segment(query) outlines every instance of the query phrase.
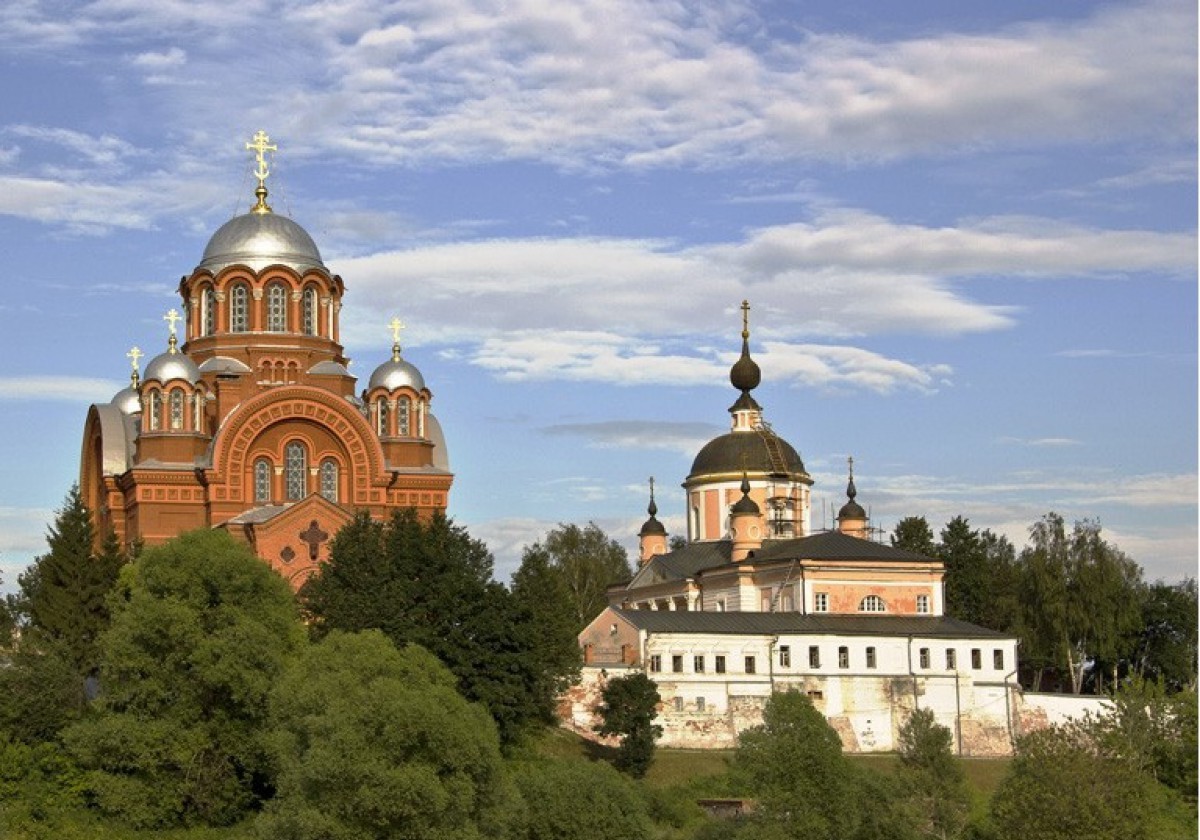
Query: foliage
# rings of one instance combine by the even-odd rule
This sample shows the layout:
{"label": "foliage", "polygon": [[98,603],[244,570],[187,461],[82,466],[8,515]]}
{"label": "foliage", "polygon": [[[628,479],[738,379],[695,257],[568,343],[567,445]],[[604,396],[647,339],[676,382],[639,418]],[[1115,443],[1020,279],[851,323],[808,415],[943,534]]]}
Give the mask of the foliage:
{"label": "foliage", "polygon": [[911,516],[900,520],[896,525],[890,538],[893,547],[931,557],[935,555],[935,549],[933,533],[928,523],[924,517]]}
{"label": "foliage", "polygon": [[317,637],[336,629],[350,632],[373,628],[382,630],[398,647],[417,643],[437,656],[456,677],[466,699],[483,703],[496,720],[503,742],[513,744],[531,723],[549,718],[557,688],[575,672],[577,654],[567,657],[565,633],[551,605],[539,602],[554,586],[531,570],[517,596],[491,580],[492,558],[486,546],[440,513],[424,521],[412,508],[396,512],[387,523],[376,522],[363,512],[334,537],[330,558],[301,590],[301,598]]}
{"label": "foliage", "polygon": [[607,590],[610,585],[629,579],[632,575],[627,552],[619,542],[610,538],[593,522],[582,528],[574,524],[561,525],[548,533],[543,541],[527,548],[525,553],[543,552],[548,556],[550,565],[561,572],[569,592],[576,622],[575,633],[579,632],[608,605]]}
{"label": "foliage", "polygon": [[918,709],[913,712],[899,731],[898,750],[901,766],[900,781],[910,809],[917,817],[923,835],[945,840],[961,836],[967,825],[970,808],[970,798],[963,769],[952,751],[952,734],[949,729],[937,723],[931,709]]}
{"label": "foliage", "polygon": [[85,684],[79,677],[73,657],[66,648],[66,644],[52,639],[39,639],[37,645],[25,640],[12,652],[7,663],[0,670],[0,733],[30,745],[55,740],[62,729],[78,718],[86,705]]}
{"label": "foliage", "polygon": [[755,820],[759,825],[750,836],[765,837],[805,836],[816,838],[843,838],[852,836],[861,818],[854,770],[843,755],[840,739],[806,695],[791,690],[773,694],[764,710],[764,724],[742,732],[734,766],[747,780],[757,804]]}
{"label": "foliage", "polygon": [[935,554],[945,564],[945,584],[946,612],[951,616],[995,630],[1010,631],[1016,623],[1019,610],[1015,587],[1015,551],[1006,538],[997,536],[986,530],[971,529],[968,520],[961,516],[953,518],[942,530]]}
{"label": "foliage", "polygon": [[1069,727],[1040,730],[1020,738],[1010,771],[991,801],[991,819],[997,840],[1073,840],[1084,837],[1099,840],[1190,838],[1195,836],[1195,823],[1172,792],[1135,768],[1130,762],[1103,754],[1084,730]]}
{"label": "foliage", "polygon": [[615,763],[616,767],[636,778],[643,778],[653,759],[655,742],[662,733],[661,727],[653,723],[661,699],[654,681],[641,672],[609,680],[602,689],[601,702],[596,709],[602,721],[597,730],[601,735],[621,736]]}
{"label": "foliage", "polygon": [[1142,626],[1137,642],[1135,657],[1135,670],[1139,677],[1154,680],[1161,679],[1168,688],[1175,691],[1186,689],[1195,690],[1197,682],[1197,624],[1198,608],[1196,579],[1189,578],[1176,584],[1169,584],[1159,581],[1145,588],[1142,601]]}
{"label": "foliage", "polygon": [[14,836],[21,827],[36,827],[49,829],[44,836],[52,836],[55,824],[63,813],[79,807],[83,802],[81,774],[58,744],[46,743],[32,745],[0,737],[0,801],[3,805],[0,820],[0,834],[6,837]]}
{"label": "foliage", "polygon": [[316,840],[320,838],[461,838],[506,836],[516,797],[506,781],[495,728],[486,711],[455,693],[455,677],[429,653],[415,645],[399,650],[378,630],[349,634],[335,631],[303,653],[285,672],[272,693],[270,747],[276,764],[278,792],[256,823],[258,835],[273,840]]}
{"label": "foliage", "polygon": [[526,827],[519,836],[525,840],[589,840],[601,836],[609,840],[642,840],[651,836],[651,826],[646,806],[635,784],[604,763],[561,760],[517,762],[512,767],[514,781],[527,805]]}
{"label": "foliage", "polygon": [[196,822],[228,824],[270,793],[260,732],[265,724],[268,694],[283,665],[304,641],[291,592],[284,580],[222,530],[189,532],[163,545],[147,549],[136,562],[123,570],[115,596],[112,625],[102,638],[101,693],[97,713],[65,730],[64,741],[86,771],[89,793],[100,808],[138,828]]}
{"label": "foliage", "polygon": [[538,716],[545,723],[554,723],[554,704],[557,697],[578,678],[581,661],[581,654],[575,630],[575,619],[568,588],[560,570],[552,566],[547,552],[526,550],[520,566],[513,576],[512,589],[516,624],[526,635],[526,650],[540,666],[534,673],[534,697],[539,705]]}

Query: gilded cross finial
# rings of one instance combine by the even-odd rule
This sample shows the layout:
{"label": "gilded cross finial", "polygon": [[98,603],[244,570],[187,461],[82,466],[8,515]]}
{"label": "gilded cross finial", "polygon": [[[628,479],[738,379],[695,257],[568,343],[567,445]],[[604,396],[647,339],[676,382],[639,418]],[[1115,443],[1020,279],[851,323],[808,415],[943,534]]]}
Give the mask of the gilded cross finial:
{"label": "gilded cross finial", "polygon": [[271,208],[266,202],[267,192],[265,181],[270,173],[267,163],[265,153],[277,151],[277,146],[269,143],[269,138],[265,131],[259,130],[254,136],[252,141],[245,144],[246,150],[256,151],[256,168],[253,174],[258,180],[258,185],[255,191],[257,200],[255,205],[251,208],[251,212],[263,214],[272,212]]}
{"label": "gilded cross finial", "polygon": [[400,356],[400,337],[401,331],[407,327],[398,317],[393,317],[388,325],[392,332],[393,338],[393,361],[398,361]]}
{"label": "gilded cross finial", "polygon": [[749,338],[748,318],[750,307],[748,300],[743,300],[741,305],[743,325],[742,336],[744,340]]}
{"label": "gilded cross finial", "polygon": [[139,384],[139,360],[143,357],[144,353],[135,345],[126,355],[131,361],[131,386],[136,389]]}
{"label": "gilded cross finial", "polygon": [[177,344],[176,329],[176,323],[183,318],[173,307],[163,316],[163,320],[167,321],[169,326],[169,346],[168,348],[170,353],[175,353]]}

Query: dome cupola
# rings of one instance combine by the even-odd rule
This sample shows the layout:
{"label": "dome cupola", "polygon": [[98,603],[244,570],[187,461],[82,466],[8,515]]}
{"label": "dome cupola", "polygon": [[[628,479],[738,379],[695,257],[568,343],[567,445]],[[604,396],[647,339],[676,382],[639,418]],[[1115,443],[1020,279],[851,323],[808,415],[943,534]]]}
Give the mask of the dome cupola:
{"label": "dome cupola", "polygon": [[393,331],[393,341],[391,358],[376,368],[369,379],[367,390],[372,391],[380,388],[389,392],[406,387],[418,392],[425,390],[426,386],[423,377],[418,369],[401,357],[401,347],[398,335],[405,325],[395,317],[389,325]]}
{"label": "dome cupola", "polygon": [[142,351],[136,345],[126,355],[131,361],[131,367],[130,384],[115,395],[109,403],[118,408],[123,414],[128,415],[139,414],[142,410],[140,391],[140,380],[138,366],[138,361],[143,355]]}
{"label": "dome cupola", "polygon": [[849,478],[846,493],[848,501],[840,508],[837,516],[838,530],[852,536],[866,537],[868,516],[865,510],[856,500],[857,492],[853,475],[853,457],[848,459],[849,469]]}
{"label": "dome cupola", "polygon": [[165,383],[172,380],[184,380],[190,385],[195,385],[201,380],[201,373],[194,361],[178,349],[178,342],[175,330],[175,323],[182,318],[175,309],[171,309],[164,318],[170,324],[170,333],[167,351],[157,356],[148,364],[142,381],[149,382]]}

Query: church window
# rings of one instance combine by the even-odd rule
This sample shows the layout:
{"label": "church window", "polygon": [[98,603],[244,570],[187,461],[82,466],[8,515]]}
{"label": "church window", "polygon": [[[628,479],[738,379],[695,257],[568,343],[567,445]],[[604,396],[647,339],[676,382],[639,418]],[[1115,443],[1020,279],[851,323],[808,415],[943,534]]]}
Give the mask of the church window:
{"label": "church window", "polygon": [[746,674],[756,674],[756,656],[745,656],[744,669]]}
{"label": "church window", "polygon": [[319,475],[320,479],[320,494],[329,501],[336,503],[338,499],[338,484],[339,472],[337,462],[331,458],[327,458],[321,463]]}
{"label": "church window", "polygon": [[838,667],[844,669],[849,668],[849,649],[845,645],[838,648]]}
{"label": "church window", "polygon": [[411,400],[407,397],[402,397],[397,402],[397,415],[398,435],[406,437],[410,435],[410,424]]}
{"label": "church window", "polygon": [[673,707],[675,712],[683,712],[683,698],[678,696],[673,699]]}
{"label": "church window", "polygon": [[267,302],[268,306],[267,313],[268,330],[272,332],[284,332],[287,328],[287,288],[281,283],[273,283],[268,286],[267,295]]}
{"label": "church window", "polygon": [[930,612],[929,597],[930,596],[922,594],[916,596],[916,610],[918,614],[927,614]]}
{"label": "church window", "polygon": [[701,539],[700,528],[700,512],[698,506],[692,506],[690,513],[690,537],[693,539]]}
{"label": "church window", "polygon": [[307,455],[304,445],[298,442],[291,442],[285,448],[285,481],[286,497],[288,501],[297,501],[305,498],[307,486]]}
{"label": "church window", "polygon": [[977,670],[982,668],[981,652],[980,649],[971,649],[971,667]]}
{"label": "church window", "polygon": [[184,394],[182,390],[176,389],[170,391],[169,398],[169,428],[172,430],[182,430],[184,423]]}
{"label": "church window", "polygon": [[866,649],[866,667],[869,669],[873,669],[877,667],[876,650],[875,646],[868,646]]}
{"label": "church window", "polygon": [[714,659],[714,671],[719,674],[724,674],[726,671],[726,657],[723,655],[716,655]]}
{"label": "church window", "polygon": [[149,430],[156,431],[161,428],[162,396],[158,390],[151,390],[149,397]]}
{"label": "church window", "polygon": [[814,594],[814,610],[817,612],[828,612],[828,594],[824,592],[819,592]]}
{"label": "church window", "polygon": [[1004,653],[1002,649],[995,649],[993,652],[993,667],[997,670],[1003,670],[1004,666]]}
{"label": "church window", "polygon": [[316,288],[312,286],[308,286],[304,291],[303,298],[303,321],[302,328],[305,335],[317,335],[318,311],[318,293]]}
{"label": "church window", "polygon": [[953,648],[947,648],[945,654],[946,670],[955,670],[957,666],[956,659],[956,650]]}
{"label": "church window", "polygon": [[697,655],[693,657],[694,673],[701,674],[705,672],[706,663],[705,660],[705,656],[701,655]]}
{"label": "church window", "polygon": [[216,308],[215,293],[211,286],[206,286],[201,290],[200,301],[200,319],[201,335],[206,336],[215,334],[215,312]]}
{"label": "church window", "polygon": [[930,648],[919,648],[919,667],[922,669],[930,669]]}
{"label": "church window", "polygon": [[193,395],[192,401],[193,409],[193,429],[197,432],[203,433],[204,430],[202,420],[204,397],[202,393],[198,392]]}
{"label": "church window", "polygon": [[271,489],[272,467],[270,461],[264,458],[259,458],[254,465],[254,497],[256,503],[269,503],[271,499]]}
{"label": "church window", "polygon": [[790,647],[785,645],[779,647],[778,654],[779,662],[779,666],[783,668],[791,667]]}
{"label": "church window", "polygon": [[793,587],[789,586],[782,589],[779,601],[779,609],[783,612],[794,612],[794,604]]}
{"label": "church window", "polygon": [[649,663],[649,670],[653,673],[659,673],[662,669],[662,660],[661,655],[655,654],[650,656]]}
{"label": "church window", "polygon": [[809,666],[812,668],[820,668],[820,650],[819,646],[814,645],[809,647]]}
{"label": "church window", "polygon": [[230,291],[230,332],[244,332],[249,329],[248,310],[248,300],[249,294],[247,286],[239,283],[233,286]]}
{"label": "church window", "polygon": [[672,656],[672,671],[676,673],[683,673],[683,656],[677,654]]}
{"label": "church window", "polygon": [[867,596],[860,601],[859,612],[881,613],[886,611],[886,605],[882,598],[877,595],[872,594]]}
{"label": "church window", "polygon": [[696,709],[699,713],[705,711],[706,707],[706,701],[704,697],[696,697]]}
{"label": "church window", "polygon": [[764,588],[760,590],[760,612],[770,612],[772,607],[772,590],[769,588]]}
{"label": "church window", "polygon": [[386,399],[381,398],[377,400],[377,425],[378,433],[381,437],[389,435],[389,404]]}

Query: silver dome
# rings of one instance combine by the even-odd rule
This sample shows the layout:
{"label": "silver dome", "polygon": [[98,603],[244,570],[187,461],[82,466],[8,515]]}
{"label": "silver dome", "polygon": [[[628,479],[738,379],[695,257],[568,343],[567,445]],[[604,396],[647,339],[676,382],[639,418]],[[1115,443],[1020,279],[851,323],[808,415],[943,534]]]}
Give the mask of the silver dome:
{"label": "silver dome", "polygon": [[302,227],[290,219],[273,213],[249,213],[235,217],[220,227],[209,240],[198,268],[210,270],[215,273],[228,266],[236,264],[245,265],[257,272],[270,265],[283,264],[301,272],[311,268],[326,269],[314,240]]}
{"label": "silver dome", "polygon": [[165,352],[155,357],[147,366],[142,381],[157,381],[161,383],[176,379],[182,379],[194,385],[200,380],[200,371],[194,362],[187,356],[179,352]]}
{"label": "silver dome", "polygon": [[391,359],[375,369],[370,378],[368,386],[368,391],[381,387],[388,391],[407,386],[419,392],[425,389],[425,381],[417,368],[402,359]]}
{"label": "silver dome", "polygon": [[119,409],[123,414],[128,415],[139,413],[142,411],[142,405],[138,391],[131,386],[127,386],[116,394],[109,403]]}
{"label": "silver dome", "polygon": [[238,374],[251,372],[251,368],[239,360],[222,356],[214,356],[204,361],[199,367],[199,371],[203,373],[232,374]]}

